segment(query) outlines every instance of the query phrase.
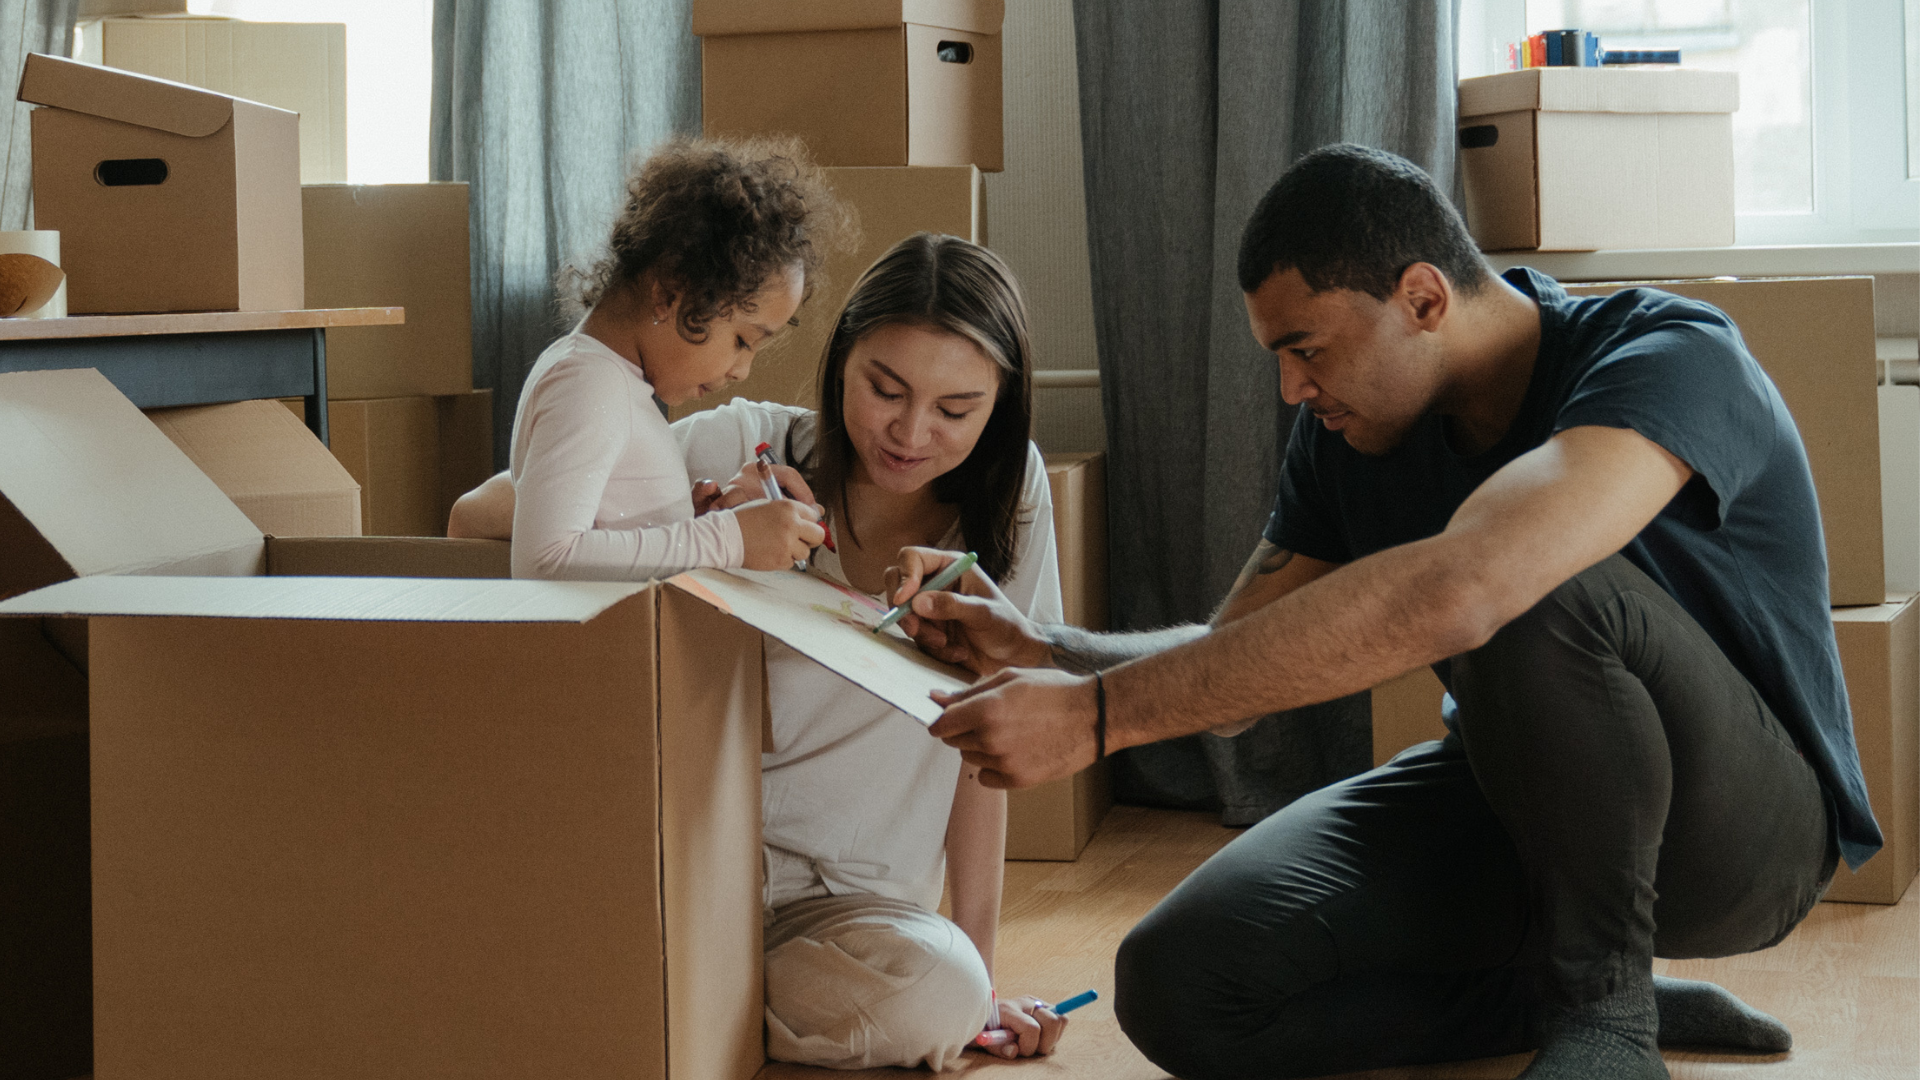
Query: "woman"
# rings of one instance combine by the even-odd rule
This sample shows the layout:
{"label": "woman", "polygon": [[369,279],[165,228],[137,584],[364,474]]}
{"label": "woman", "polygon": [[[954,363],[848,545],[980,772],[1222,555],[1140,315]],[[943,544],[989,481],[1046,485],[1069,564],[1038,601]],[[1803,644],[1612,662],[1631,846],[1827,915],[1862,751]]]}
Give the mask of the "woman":
{"label": "woman", "polygon": [[[1050,1052],[1066,1022],[1032,997],[994,1005],[990,976],[1001,891],[1006,801],[920,725],[783,646],[769,641],[767,661],[774,748],[763,756],[769,1054],[777,1059],[844,1068],[890,1065],[948,1067],[982,1026],[1005,1025],[1020,1036],[1007,1056]],[[739,400],[674,424],[692,475],[735,476],[724,490],[696,483],[696,507],[728,509],[750,505],[761,496],[751,465],[757,445],[769,443],[801,467],[776,470],[790,496],[821,506],[832,544],[813,551],[810,569],[879,600],[898,550],[909,545],[973,549],[982,568],[1031,618],[1058,620],[1060,599],[1045,463],[1030,441],[1031,381],[1026,312],[1011,272],[989,251],[956,238],[917,234],[890,249],[857,282],[827,344],[820,369],[821,411]],[[511,516],[512,487],[497,477],[457,505],[450,535],[497,535]],[[944,872],[951,885],[953,921],[936,915]]]}

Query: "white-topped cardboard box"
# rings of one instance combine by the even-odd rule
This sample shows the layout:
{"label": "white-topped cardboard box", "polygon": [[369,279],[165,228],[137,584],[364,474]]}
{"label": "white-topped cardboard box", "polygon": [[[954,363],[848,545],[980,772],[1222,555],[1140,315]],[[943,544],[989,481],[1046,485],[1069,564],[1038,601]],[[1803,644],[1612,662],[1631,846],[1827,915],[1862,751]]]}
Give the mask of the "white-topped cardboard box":
{"label": "white-topped cardboard box", "polygon": [[1469,229],[1482,250],[1577,250],[1724,246],[1734,243],[1734,186],[1731,115],[1739,106],[1738,77],[1735,73],[1698,70],[1552,67],[1500,73],[1461,81],[1458,90],[1459,153]]}
{"label": "white-topped cardboard box", "polygon": [[784,602],[769,584],[712,571],[650,585],[283,575],[305,573],[473,572],[504,547],[483,542],[350,538],[266,539],[138,411],[92,370],[0,374],[0,594],[59,581],[0,603],[0,617],[84,619],[90,699],[95,1077],[244,1078],[281,1074],[750,1078],[762,1065],[759,758],[764,728],[762,630],[928,719],[927,690],[961,681],[901,642],[880,643],[842,612]]}
{"label": "white-topped cardboard box", "polygon": [[833,166],[975,166],[989,173],[1003,170],[1002,0],[694,0],[691,30],[702,42],[702,121],[705,134],[734,136],[785,133],[802,137],[818,164]]}
{"label": "white-topped cardboard box", "polygon": [[40,54],[25,58],[18,99],[43,106],[32,111],[33,198],[36,227],[60,232],[70,314],[300,309],[304,302],[298,114],[187,85]]}

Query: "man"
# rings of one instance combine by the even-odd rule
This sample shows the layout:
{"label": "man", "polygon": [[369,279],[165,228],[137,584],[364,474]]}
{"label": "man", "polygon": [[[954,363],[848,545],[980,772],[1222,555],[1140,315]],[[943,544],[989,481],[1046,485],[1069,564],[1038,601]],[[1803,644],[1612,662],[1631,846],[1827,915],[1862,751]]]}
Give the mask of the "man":
{"label": "man", "polygon": [[[976,574],[956,593],[917,596],[913,632],[929,651],[992,676],[951,698],[933,731],[1006,787],[1066,776],[1114,750],[1353,693],[1427,663],[1450,685],[1449,736],[1297,802],[1237,838],[1167,897],[1122,943],[1115,1008],[1127,1033],[1155,1063],[1186,1079],[1309,1075],[1538,1049],[1527,1078],[1666,1077],[1659,1044],[1782,1052],[1788,1030],[1714,985],[1653,978],[1652,957],[1723,956],[1781,940],[1823,892],[1840,854],[1856,867],[1882,842],[1866,801],[1828,610],[1825,555],[1805,452],[1780,397],[1719,311],[1649,289],[1578,301],[1532,270],[1492,276],[1448,202],[1417,167],[1386,153],[1340,145],[1304,157],[1262,199],[1244,233],[1238,269],[1254,336],[1278,358],[1283,398],[1300,406],[1266,536],[1209,626],[1107,636],[1026,623]],[[909,588],[949,557],[916,549],[901,560]]]}

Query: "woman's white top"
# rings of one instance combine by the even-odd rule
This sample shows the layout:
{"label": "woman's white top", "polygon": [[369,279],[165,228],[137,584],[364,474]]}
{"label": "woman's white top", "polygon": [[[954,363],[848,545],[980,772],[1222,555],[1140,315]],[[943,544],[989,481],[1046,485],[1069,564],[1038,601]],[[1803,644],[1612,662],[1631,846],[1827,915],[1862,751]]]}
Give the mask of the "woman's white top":
{"label": "woman's white top", "polygon": [[[945,834],[962,763],[958,752],[928,734],[925,725],[779,643],[768,640],[766,656],[773,749],[763,754],[763,816],[768,868],[767,903],[770,908],[812,895],[870,893],[907,901],[933,912],[940,901],[945,868]],[[802,460],[811,449],[815,421],[810,409],[738,400],[678,421],[672,429],[684,447],[687,467],[695,475],[731,478],[765,441],[785,463],[790,429],[795,436],[791,452]],[[1057,622],[1063,617],[1050,493],[1043,455],[1030,443],[1015,558],[1003,591],[1016,606],[1035,620]],[[837,555],[823,547],[815,550],[812,568],[843,584],[847,583]],[[941,545],[958,548],[961,541],[956,529]]]}
{"label": "woman's white top", "polygon": [[715,511],[695,518],[685,461],[642,371],[596,339],[576,330],[546,348],[525,383],[514,422],[510,467],[516,494],[511,560],[515,578],[642,581],[700,567],[738,567],[744,564],[744,543],[733,511]]}

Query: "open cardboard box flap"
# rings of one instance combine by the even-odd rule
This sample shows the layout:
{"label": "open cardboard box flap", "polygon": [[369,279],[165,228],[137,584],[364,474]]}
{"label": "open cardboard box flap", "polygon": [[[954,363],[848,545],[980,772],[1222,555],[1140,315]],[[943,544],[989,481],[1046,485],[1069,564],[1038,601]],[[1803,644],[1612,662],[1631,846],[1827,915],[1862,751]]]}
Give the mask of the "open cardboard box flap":
{"label": "open cardboard box flap", "polygon": [[[17,98],[21,101],[73,111],[189,137],[204,137],[216,133],[231,120],[236,98],[184,84],[38,53],[27,55]],[[261,108],[273,108],[259,103],[249,103]]]}
{"label": "open cardboard box flap", "polygon": [[0,552],[0,596],[12,595],[69,578],[101,574],[253,575],[261,572],[265,538],[223,492],[103,376],[93,369],[0,373]]}

